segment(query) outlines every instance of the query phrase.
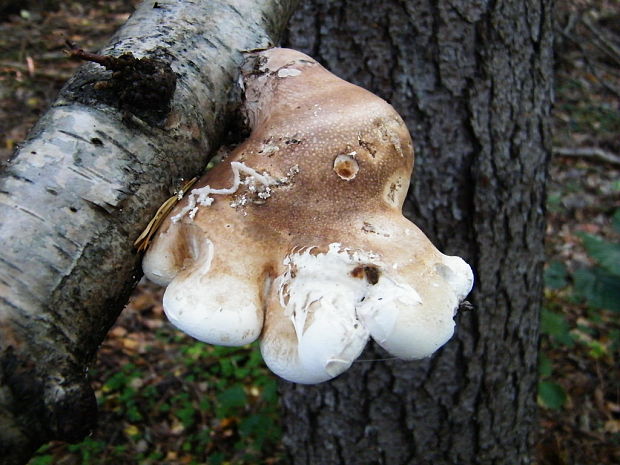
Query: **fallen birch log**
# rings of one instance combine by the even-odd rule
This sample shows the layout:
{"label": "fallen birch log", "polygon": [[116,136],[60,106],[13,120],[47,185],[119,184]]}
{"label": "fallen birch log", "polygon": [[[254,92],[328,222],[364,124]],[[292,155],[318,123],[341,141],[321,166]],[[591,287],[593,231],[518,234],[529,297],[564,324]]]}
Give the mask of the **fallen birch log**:
{"label": "fallen birch log", "polygon": [[96,402],[88,381],[87,366],[140,276],[140,256],[131,245],[172,189],[203,170],[210,153],[216,148],[241,95],[236,83],[244,52],[276,44],[297,1],[291,0],[261,0],[245,2],[231,0],[195,1],[144,1],[101,54],[117,57],[128,51],[159,66],[159,84],[149,87],[149,77],[125,75],[119,82],[117,74],[93,62],[81,67],[0,174],[0,407],[0,462],[7,465],[23,463],[40,444],[51,439],[78,441],[95,425]]}

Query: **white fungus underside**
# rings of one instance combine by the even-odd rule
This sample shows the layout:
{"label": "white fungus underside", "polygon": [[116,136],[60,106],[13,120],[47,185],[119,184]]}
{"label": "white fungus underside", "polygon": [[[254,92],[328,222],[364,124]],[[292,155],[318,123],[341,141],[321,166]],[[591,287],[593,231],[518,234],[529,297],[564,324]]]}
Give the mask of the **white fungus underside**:
{"label": "white fungus underside", "polygon": [[[471,287],[471,269],[458,257],[443,257],[443,262],[437,262],[439,285],[447,297],[445,308],[428,308],[416,289],[397,275],[397,266],[386,267],[375,253],[344,248],[338,243],[331,243],[326,252],[316,252],[315,247],[304,248],[284,258],[285,271],[273,281],[273,288],[277,295],[280,308],[273,309],[289,320],[296,338],[295,347],[279,347],[278,344],[290,344],[289,339],[261,344],[263,358],[272,371],[283,378],[298,383],[317,383],[333,378],[346,370],[361,353],[370,337],[393,354],[402,358],[421,358],[429,356],[452,336],[454,325],[453,317],[461,295],[465,295]],[[257,338],[262,328],[262,307],[258,290],[243,280],[212,270],[211,265],[215,251],[209,240],[206,248],[194,248],[193,257],[200,264],[187,276],[177,276],[169,285],[164,296],[164,309],[171,323],[191,336],[208,343],[223,345],[244,345]],[[378,280],[373,284],[363,277],[355,277],[353,271],[360,266],[374,266],[378,271]]]}
{"label": "white fungus underside", "polygon": [[[291,321],[295,331],[298,346],[296,359],[280,360],[277,352],[263,344],[263,355],[266,362],[275,373],[288,380],[301,383],[315,383],[327,380],[345,371],[359,355],[364,348],[370,335],[381,345],[389,344],[401,311],[415,313],[423,310],[421,297],[413,287],[387,274],[377,255],[368,252],[347,250],[337,243],[331,243],[326,253],[313,253],[312,247],[285,257],[284,264],[287,270],[273,282],[278,290],[280,304],[285,314]],[[429,355],[452,335],[454,324],[452,320],[453,312],[451,307],[447,314],[439,316],[444,330],[435,333],[431,332],[419,339],[406,341],[407,347],[405,351],[423,357]],[[379,279],[374,285],[363,279],[354,277],[352,273],[355,268],[364,265],[376,266],[380,271]],[[421,324],[432,315],[420,314],[418,318]]]}

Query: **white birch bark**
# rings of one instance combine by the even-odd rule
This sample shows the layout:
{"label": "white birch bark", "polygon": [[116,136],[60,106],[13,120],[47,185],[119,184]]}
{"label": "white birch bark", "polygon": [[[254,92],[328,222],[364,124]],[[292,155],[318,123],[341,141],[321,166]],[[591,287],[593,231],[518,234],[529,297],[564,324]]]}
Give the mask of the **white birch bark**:
{"label": "white birch bark", "polygon": [[101,101],[93,85],[111,74],[99,65],[87,63],[71,80],[0,175],[0,463],[9,464],[24,463],[35,448],[48,439],[79,440],[93,427],[97,406],[85,372],[87,365],[140,276],[140,258],[131,245],[173,187],[201,172],[210,152],[216,147],[240,93],[235,87],[244,50],[262,48],[277,43],[297,0],[162,0],[145,1],[101,53],[116,56],[129,51],[137,57],[149,56],[169,63],[178,77],[170,112],[162,125],[153,126]]}

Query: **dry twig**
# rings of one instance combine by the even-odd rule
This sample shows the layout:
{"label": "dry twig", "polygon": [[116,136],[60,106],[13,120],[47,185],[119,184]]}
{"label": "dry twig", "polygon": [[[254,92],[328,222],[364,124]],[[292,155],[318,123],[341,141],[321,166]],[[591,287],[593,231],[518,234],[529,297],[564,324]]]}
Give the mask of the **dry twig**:
{"label": "dry twig", "polygon": [[601,66],[600,64],[595,61],[591,59],[589,53],[581,42],[569,36],[567,36],[568,39],[576,44],[580,51],[586,64],[591,72],[596,78],[600,84],[610,92],[614,94],[620,99],[620,88],[619,88],[609,81],[605,79],[601,75],[598,70]]}
{"label": "dry twig", "polygon": [[63,82],[69,79],[73,73],[70,72],[63,72],[43,71],[40,67],[31,75],[31,68],[26,64],[10,61],[8,62],[0,62],[0,72],[19,72],[30,75],[32,77],[43,78]]}
{"label": "dry twig", "polygon": [[553,147],[553,154],[557,156],[572,157],[586,158],[604,162],[620,166],[620,156],[614,153],[598,147]]}
{"label": "dry twig", "polygon": [[592,43],[603,52],[620,65],[620,47],[615,44],[608,36],[608,33],[600,28],[585,14],[582,18],[582,23],[589,29],[593,36]]}

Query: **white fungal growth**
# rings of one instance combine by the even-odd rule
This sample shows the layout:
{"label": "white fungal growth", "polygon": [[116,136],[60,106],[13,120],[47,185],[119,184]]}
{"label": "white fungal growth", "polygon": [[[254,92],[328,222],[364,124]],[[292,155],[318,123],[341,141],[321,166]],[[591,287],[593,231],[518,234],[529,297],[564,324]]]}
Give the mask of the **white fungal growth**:
{"label": "white fungal growth", "polygon": [[465,283],[466,279],[459,280],[456,276],[462,272],[460,263],[454,263],[453,257],[446,257],[439,280],[446,276],[449,285],[456,284],[460,289],[445,288],[446,305],[438,307],[432,299],[426,303],[411,282],[403,281],[396,264],[387,267],[376,253],[344,248],[338,243],[331,243],[326,252],[318,252],[314,246],[289,254],[283,261],[286,269],[274,282],[282,314],[276,317],[289,320],[295,335],[296,343],[288,349],[277,349],[270,343],[261,344],[263,358],[272,371],[284,378],[297,383],[317,383],[333,378],[347,369],[359,355],[370,337],[391,353],[405,359],[428,357],[452,336],[454,329],[454,311],[458,305],[456,294],[462,294],[471,283]]}
{"label": "white fungal growth", "polygon": [[[376,285],[368,287],[368,291],[364,299],[357,308],[357,315],[372,335],[374,340],[382,346],[393,332],[401,309],[414,309],[423,303],[421,297],[414,288],[403,282],[399,282],[384,274],[379,279]],[[396,264],[392,266],[393,270]]]}
{"label": "white fungal growth", "polygon": [[443,256],[443,264],[437,264],[436,268],[439,274],[444,278],[456,295],[458,300],[461,301],[469,294],[473,286],[473,275],[469,266],[464,260],[457,256]]}
{"label": "white fungal growth", "polygon": [[365,284],[351,276],[351,271],[361,263],[378,258],[372,254],[343,249],[339,243],[331,243],[326,253],[316,253],[313,247],[289,255],[283,260],[287,270],[274,281],[281,308],[276,318],[290,320],[298,341],[288,349],[281,349],[278,344],[261,344],[263,357],[270,368],[281,377],[298,383],[315,383],[330,379],[345,371],[359,355],[365,346],[370,333],[359,321],[356,314],[356,306],[365,295]]}
{"label": "white fungal growth", "polygon": [[296,164],[291,167],[287,172],[285,177],[279,179],[279,183],[282,184],[286,184],[291,182],[292,180],[300,171],[299,165]]}
{"label": "white fungal growth", "polygon": [[[194,218],[198,210],[199,206],[210,206],[214,200],[210,195],[230,195],[235,193],[241,185],[247,185],[250,192],[256,192],[257,188],[257,184],[266,188],[278,182],[267,173],[260,174],[255,170],[247,166],[244,163],[235,161],[230,163],[233,174],[233,183],[231,187],[222,189],[215,189],[207,185],[201,188],[193,189],[188,197],[187,204],[180,212],[171,218],[172,222],[175,223],[182,219],[187,213],[191,220]],[[240,178],[242,173],[248,176],[244,179]]]}
{"label": "white fungal growth", "polygon": [[261,332],[263,321],[263,316],[260,310],[260,301],[255,283],[235,275],[218,272],[215,245],[208,239],[190,236],[190,249],[192,273],[177,274],[168,285],[163,297],[163,304],[166,315],[173,325],[196,339],[212,344],[236,346],[248,344],[255,340]]}
{"label": "white fungal growth", "polygon": [[292,68],[282,68],[278,70],[277,75],[279,78],[292,77],[298,76],[302,73],[301,70]]}
{"label": "white fungal growth", "polygon": [[271,196],[271,189],[268,187],[266,187],[264,191],[258,192],[257,196],[261,199],[265,200]]}
{"label": "white fungal growth", "polygon": [[[324,381],[338,375],[348,368],[359,355],[371,336],[381,344],[390,339],[401,312],[406,309],[419,307],[423,300],[413,287],[386,274],[386,269],[379,256],[371,252],[343,248],[340,243],[331,243],[326,252],[317,253],[313,247],[288,255],[283,262],[287,270],[274,281],[284,316],[291,321],[297,341],[296,359],[285,364],[266,344],[262,348],[265,361],[275,373],[294,382],[313,383]],[[363,270],[374,270],[368,276]]]}
{"label": "white fungal growth", "polygon": [[283,262],[287,269],[285,273],[277,279],[276,284],[281,305],[285,310],[285,314],[291,318],[299,341],[301,341],[309,313],[315,302],[322,301],[323,305],[333,306],[334,313],[349,314],[355,314],[355,305],[364,297],[366,285],[363,280],[352,278],[351,271],[359,264],[378,261],[378,257],[373,254],[345,249],[341,250],[341,244],[333,243],[328,246],[328,251],[324,253],[312,254],[314,247],[306,248],[304,252],[288,255]]}

